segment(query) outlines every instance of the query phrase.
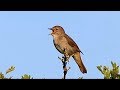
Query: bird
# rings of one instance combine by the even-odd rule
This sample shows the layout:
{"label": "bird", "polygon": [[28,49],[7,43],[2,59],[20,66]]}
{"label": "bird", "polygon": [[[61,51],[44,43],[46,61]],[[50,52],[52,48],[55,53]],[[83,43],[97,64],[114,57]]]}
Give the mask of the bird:
{"label": "bird", "polygon": [[68,61],[70,57],[74,57],[73,58],[77,64],[80,70],[83,74],[88,72],[87,71],[87,70],[84,64],[83,63],[82,59],[80,54],[82,53],[83,54],[81,50],[80,50],[78,46],[72,38],[66,34],[66,33],[62,26],[57,25],[55,26],[51,27],[53,28],[47,28],[52,31],[50,34],[50,36],[51,34],[53,38],[53,42],[56,49],[62,54],[66,57],[67,57],[67,59]]}

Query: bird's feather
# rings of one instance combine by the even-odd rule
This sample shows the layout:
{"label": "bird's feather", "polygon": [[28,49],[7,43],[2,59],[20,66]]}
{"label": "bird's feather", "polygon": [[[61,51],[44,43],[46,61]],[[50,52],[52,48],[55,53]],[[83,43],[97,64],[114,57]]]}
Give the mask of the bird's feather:
{"label": "bird's feather", "polygon": [[73,39],[66,34],[64,36],[67,40],[68,44],[72,47],[74,47],[75,52],[81,52],[83,54],[82,52],[74,41]]}

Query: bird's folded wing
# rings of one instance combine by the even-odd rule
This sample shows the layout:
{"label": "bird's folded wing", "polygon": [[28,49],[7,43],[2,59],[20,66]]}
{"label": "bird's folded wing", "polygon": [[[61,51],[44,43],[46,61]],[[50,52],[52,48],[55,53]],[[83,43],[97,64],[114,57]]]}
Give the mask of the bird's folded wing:
{"label": "bird's folded wing", "polygon": [[80,50],[76,43],[73,41],[73,39],[66,34],[65,37],[67,40],[68,44],[72,47],[74,47],[74,50],[78,52],[79,51],[80,53]]}

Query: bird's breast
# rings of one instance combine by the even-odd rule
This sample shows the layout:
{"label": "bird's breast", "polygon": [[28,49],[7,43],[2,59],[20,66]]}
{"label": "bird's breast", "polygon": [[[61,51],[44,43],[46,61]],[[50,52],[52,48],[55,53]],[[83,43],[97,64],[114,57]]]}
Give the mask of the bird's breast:
{"label": "bird's breast", "polygon": [[53,41],[54,45],[59,52],[63,54],[66,53],[71,56],[74,52],[73,53],[73,49],[68,43],[68,42],[65,37],[61,37],[57,38],[57,37],[53,39]]}
{"label": "bird's breast", "polygon": [[54,45],[57,50],[61,53],[64,54],[64,50],[60,43],[55,40],[53,40]]}

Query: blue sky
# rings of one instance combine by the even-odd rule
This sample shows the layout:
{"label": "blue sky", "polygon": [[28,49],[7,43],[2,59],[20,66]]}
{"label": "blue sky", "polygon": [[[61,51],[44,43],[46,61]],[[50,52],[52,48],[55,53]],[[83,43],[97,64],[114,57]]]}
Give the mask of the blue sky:
{"label": "blue sky", "polygon": [[27,74],[31,75],[34,78],[38,78],[43,79],[41,78],[52,79],[61,79],[63,75],[62,62],[57,58],[62,56],[55,48],[53,44],[53,37],[47,34],[50,34],[50,30],[47,29],[49,28],[58,25],[62,26],[67,34],[74,39],[74,40],[78,45],[81,50],[84,54],[82,57],[84,63],[88,71],[87,75],[80,72],[78,67],[73,58],[70,58],[70,62],[66,65],[72,68],[68,71],[67,78],[73,78],[78,79],[76,78],[82,77],[86,79],[92,79],[103,78],[103,75],[97,70],[96,66],[101,65],[105,65],[109,67],[111,67],[111,61],[116,62],[119,66],[120,64],[120,49],[119,51],[120,43],[119,39],[120,37],[120,12],[118,11],[0,11],[0,72],[1,72],[5,73],[6,69],[8,69],[11,65],[15,66],[15,71],[12,72],[5,77],[13,76],[13,78],[21,78],[22,75]]}

